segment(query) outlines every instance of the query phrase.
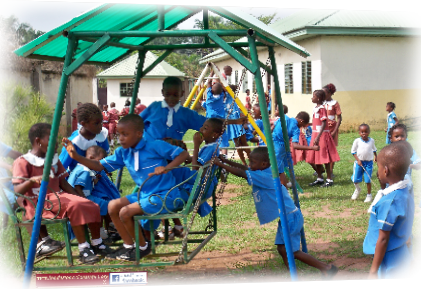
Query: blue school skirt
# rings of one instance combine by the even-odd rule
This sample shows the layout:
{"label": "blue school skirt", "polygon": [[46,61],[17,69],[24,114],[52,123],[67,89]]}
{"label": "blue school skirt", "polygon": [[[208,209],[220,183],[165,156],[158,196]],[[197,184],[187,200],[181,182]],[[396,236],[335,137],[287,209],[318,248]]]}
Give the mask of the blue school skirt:
{"label": "blue school skirt", "polygon": [[238,138],[246,133],[244,128],[243,125],[239,124],[234,124],[230,125],[227,125],[227,130],[228,138],[229,140],[233,140],[237,138]]}

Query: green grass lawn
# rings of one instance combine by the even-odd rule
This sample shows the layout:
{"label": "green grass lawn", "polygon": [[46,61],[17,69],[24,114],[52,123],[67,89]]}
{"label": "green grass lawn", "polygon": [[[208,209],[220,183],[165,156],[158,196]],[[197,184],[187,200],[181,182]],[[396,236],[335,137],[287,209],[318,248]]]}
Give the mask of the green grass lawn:
{"label": "green grass lawn", "polygon": [[[369,204],[364,203],[366,188],[365,184],[357,201],[350,200],[354,187],[350,179],[354,159],[350,152],[353,140],[360,136],[355,133],[342,133],[339,138],[338,152],[342,160],[335,165],[335,186],[328,188],[311,187],[307,185],[314,180],[313,171],[307,163],[299,163],[294,168],[297,181],[304,190],[304,194],[300,194],[300,203],[305,221],[304,226],[309,253],[326,262],[334,262],[342,258],[367,258],[362,251],[362,246],[368,224],[369,215],[367,211]],[[228,186],[224,192],[224,196],[231,196],[228,204],[220,205],[217,210],[218,222],[218,234],[204,247],[203,252],[208,252],[233,254],[233,264],[228,269],[231,274],[258,273],[262,271],[269,271],[278,274],[288,274],[273,244],[276,233],[277,222],[273,222],[263,226],[259,226],[251,194],[251,188],[245,180],[229,175],[228,180]],[[16,274],[20,272],[18,251],[12,226],[9,221],[9,226],[1,235],[2,258],[8,262],[10,270]],[[415,189],[416,217],[413,229],[414,239],[418,241],[420,237],[419,222],[420,204],[419,183],[420,171],[413,171],[413,178]],[[133,182],[125,169],[121,186],[124,195],[129,194],[135,186]],[[235,254],[246,251],[252,253],[261,261],[257,262],[249,262],[239,261],[234,258]],[[375,139],[378,151],[385,146],[385,133],[381,131],[373,131],[370,136]],[[298,272],[300,276],[312,274],[318,271],[297,261]],[[208,223],[208,218],[196,217],[193,227],[197,229],[204,228]],[[52,226],[48,228],[53,238],[58,239],[63,239],[60,227]],[[409,139],[412,144],[420,144],[421,132],[409,132]],[[165,273],[165,268],[158,268],[154,267],[146,269],[151,275],[158,277],[160,273]],[[345,265],[339,268],[351,272],[368,272],[369,267],[356,269]],[[373,193],[377,192],[379,185],[375,177],[377,170],[376,165],[373,174]],[[191,141],[193,132],[189,131],[183,139]],[[180,248],[168,248],[160,245],[159,250],[168,251]],[[29,237],[26,231],[23,231],[25,242],[29,244]],[[64,265],[66,261],[55,261],[57,265]],[[420,248],[414,245],[414,253],[419,252]],[[109,269],[100,270],[96,269],[92,271],[113,271]],[[192,144],[188,144],[188,148],[192,148]],[[103,260],[106,265],[110,262]],[[64,251],[59,253],[64,256]]]}

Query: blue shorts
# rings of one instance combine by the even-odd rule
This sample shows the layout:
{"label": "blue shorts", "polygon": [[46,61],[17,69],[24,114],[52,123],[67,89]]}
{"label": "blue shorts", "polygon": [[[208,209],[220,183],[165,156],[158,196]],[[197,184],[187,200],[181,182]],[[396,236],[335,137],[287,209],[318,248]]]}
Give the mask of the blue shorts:
{"label": "blue shorts", "polygon": [[[293,252],[299,251],[300,249],[301,236],[300,232],[303,227],[304,221],[301,211],[298,208],[297,211],[287,214],[287,216],[289,231],[291,239],[291,243]],[[285,245],[285,243],[282,231],[281,221],[279,219],[278,224],[277,232],[275,240],[275,245]]]}
{"label": "blue shorts", "polygon": [[362,178],[364,174],[364,180],[366,184],[371,183],[371,179],[373,168],[373,161],[361,161],[364,168],[364,169],[360,166],[358,165],[357,161],[354,162],[353,173],[351,179],[354,183],[358,183],[362,182]]}
{"label": "blue shorts", "polygon": [[412,257],[409,249],[405,243],[404,245],[391,251],[387,251],[379,268],[378,273],[378,277],[384,279],[388,279],[400,277],[402,273],[407,272],[411,270]]}

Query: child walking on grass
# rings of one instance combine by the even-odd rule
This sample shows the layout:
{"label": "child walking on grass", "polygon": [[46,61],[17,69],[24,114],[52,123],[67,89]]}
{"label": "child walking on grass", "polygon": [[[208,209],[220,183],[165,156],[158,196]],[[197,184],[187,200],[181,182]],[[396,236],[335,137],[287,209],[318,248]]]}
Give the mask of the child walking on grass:
{"label": "child walking on grass", "polygon": [[396,124],[399,124],[399,121],[394,111],[396,107],[396,105],[392,102],[388,102],[386,106],[386,111],[388,112],[387,119],[387,128],[385,129],[386,135],[386,144],[390,144],[391,142],[389,135],[389,131],[392,126]]}
{"label": "child walking on grass", "polygon": [[[214,163],[225,169],[229,172],[239,177],[246,179],[248,184],[252,186],[252,193],[258,218],[261,225],[271,222],[279,217],[279,209],[277,203],[275,190],[270,165],[268,151],[266,147],[260,147],[253,150],[250,156],[249,168],[238,163],[221,158]],[[294,258],[299,260],[308,265],[320,270],[322,274],[328,278],[332,278],[336,274],[338,270],[336,266],[332,264],[328,265],[305,253],[300,250],[300,243],[301,237],[300,232],[304,223],[301,211],[296,207],[289,194],[286,188],[282,184],[282,195],[284,199],[287,218],[288,220]],[[289,269],[288,261],[285,247],[285,243],[280,220],[279,221],[275,242],[278,252],[281,256],[287,268]]]}
{"label": "child walking on grass", "polygon": [[412,257],[408,247],[407,242],[411,236],[414,217],[414,199],[410,194],[408,188],[409,181],[404,179],[409,166],[411,155],[404,142],[395,142],[383,148],[380,152],[378,158],[378,175],[379,181],[382,187],[386,184],[390,185],[386,188],[379,191],[369,209],[370,217],[367,233],[363,245],[363,250],[365,254],[375,255],[369,273],[369,278],[396,278],[402,273],[409,271]]}
{"label": "child walking on grass", "polygon": [[[51,210],[43,210],[42,218],[53,218],[57,214],[57,218],[68,218],[78,242],[78,247],[80,252],[79,259],[83,264],[92,264],[99,261],[98,255],[105,255],[113,252],[110,248],[104,244],[100,236],[101,219],[99,207],[91,201],[79,195],[66,180],[67,173],[56,154],[53,160],[49,183],[51,190],[47,190],[46,199],[44,206]],[[33,200],[36,205],[39,192],[49,140],[51,125],[44,123],[39,123],[32,126],[29,132],[29,138],[32,145],[31,151],[15,160],[13,167],[13,181],[15,192],[25,195]],[[35,216],[35,209],[30,202],[25,199],[21,202],[26,211],[26,218],[30,219]],[[89,227],[92,237],[91,244],[88,243],[85,237],[85,223]],[[53,192],[57,192],[59,200],[57,198]],[[18,178],[24,178],[30,180],[18,179]]]}
{"label": "child walking on grass", "polygon": [[361,124],[359,127],[360,138],[355,139],[352,147],[351,152],[355,159],[353,170],[353,174],[351,178],[353,182],[356,189],[351,197],[352,200],[356,200],[361,192],[361,188],[358,184],[362,182],[362,178],[364,174],[364,180],[367,186],[367,195],[364,202],[367,203],[372,201],[371,186],[371,179],[373,168],[373,154],[374,156],[374,162],[377,162],[377,150],[375,146],[374,139],[369,137],[370,131],[370,127],[366,124]]}

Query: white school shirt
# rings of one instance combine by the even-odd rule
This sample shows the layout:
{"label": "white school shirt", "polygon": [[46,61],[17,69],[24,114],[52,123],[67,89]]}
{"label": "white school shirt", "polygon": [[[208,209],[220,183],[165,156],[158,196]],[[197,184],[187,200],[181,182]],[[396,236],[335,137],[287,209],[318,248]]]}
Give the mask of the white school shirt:
{"label": "white school shirt", "polygon": [[357,154],[358,158],[362,161],[372,161],[373,159],[373,153],[377,151],[377,150],[374,143],[374,139],[370,138],[366,141],[365,142],[362,138],[358,138],[354,140],[353,145],[351,151],[352,155]]}

